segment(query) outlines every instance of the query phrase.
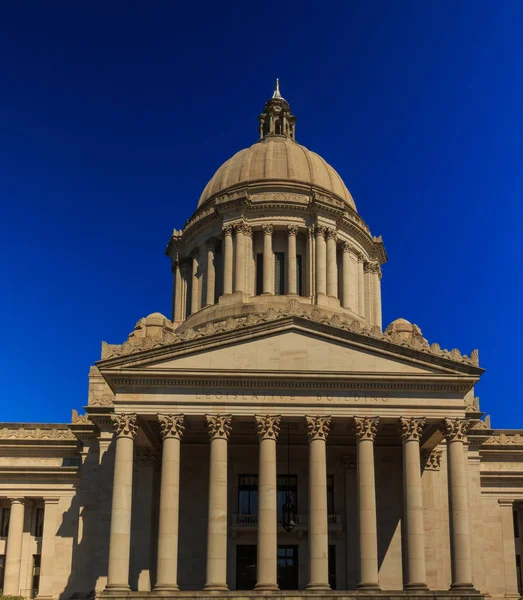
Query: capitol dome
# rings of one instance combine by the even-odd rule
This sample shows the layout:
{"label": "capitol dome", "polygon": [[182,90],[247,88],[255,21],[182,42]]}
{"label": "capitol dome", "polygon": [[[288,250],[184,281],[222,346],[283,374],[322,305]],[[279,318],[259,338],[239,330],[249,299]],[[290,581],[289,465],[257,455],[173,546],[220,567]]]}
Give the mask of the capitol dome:
{"label": "capitol dome", "polygon": [[285,135],[268,135],[250,147],[239,151],[219,168],[204,189],[198,204],[198,208],[221,192],[239,185],[252,184],[261,185],[279,182],[305,184],[308,190],[313,189],[330,193],[344,201],[352,210],[356,211],[354,200],[340,176],[323,158]]}

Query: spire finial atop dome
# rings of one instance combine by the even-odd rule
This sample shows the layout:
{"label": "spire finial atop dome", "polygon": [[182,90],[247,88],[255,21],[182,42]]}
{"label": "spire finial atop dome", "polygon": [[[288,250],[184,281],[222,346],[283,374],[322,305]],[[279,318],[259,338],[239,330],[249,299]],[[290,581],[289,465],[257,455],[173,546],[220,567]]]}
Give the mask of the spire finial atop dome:
{"label": "spire finial atop dome", "polygon": [[280,95],[279,78],[276,78],[275,90],[274,91],[272,98],[282,98],[281,93]]}
{"label": "spire finial atop dome", "polygon": [[260,124],[260,140],[270,135],[281,135],[295,139],[295,117],[291,113],[290,107],[287,101],[281,96],[279,84],[279,79],[277,77],[274,91],[272,97],[265,103],[264,112],[259,116]]}

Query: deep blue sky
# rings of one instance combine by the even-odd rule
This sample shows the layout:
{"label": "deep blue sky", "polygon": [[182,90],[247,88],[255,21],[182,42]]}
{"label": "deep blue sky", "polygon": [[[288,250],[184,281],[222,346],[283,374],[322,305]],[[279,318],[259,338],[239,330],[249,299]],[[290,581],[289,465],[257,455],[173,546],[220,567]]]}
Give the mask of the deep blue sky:
{"label": "deep blue sky", "polygon": [[88,366],[99,358],[101,341],[122,343],[138,319],[156,310],[170,316],[171,275],[164,249],[173,228],[181,228],[196,206],[202,188],[222,161],[257,140],[257,118],[277,76],[298,120],[297,141],[319,153],[340,172],[374,235],[383,235],[390,262],[383,269],[384,325],[400,315],[418,324],[429,341],[467,353],[479,346],[480,364],[488,370],[476,390],[483,410],[492,414],[494,427],[523,427],[520,375],[522,280],[520,231],[523,191],[523,3],[519,0],[358,1],[290,2],[58,2],[3,2],[0,7],[0,198],[1,208],[0,311],[2,316],[1,421],[69,421],[71,408],[86,405]]}

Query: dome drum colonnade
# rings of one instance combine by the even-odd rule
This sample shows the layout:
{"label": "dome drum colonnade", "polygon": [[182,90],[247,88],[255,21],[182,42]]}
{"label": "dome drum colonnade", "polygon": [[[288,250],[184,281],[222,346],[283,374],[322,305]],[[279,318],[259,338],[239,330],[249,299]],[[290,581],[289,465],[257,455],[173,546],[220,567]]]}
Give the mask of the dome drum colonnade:
{"label": "dome drum colonnade", "polygon": [[387,259],[381,238],[372,237],[367,226],[357,213],[354,201],[337,172],[320,157],[294,141],[294,118],[287,103],[277,89],[260,117],[262,138],[250,148],[240,151],[220,167],[202,193],[196,213],[187,223],[184,230],[173,233],[166,252],[171,259],[174,278],[173,321],[179,324],[188,319],[188,326],[238,312],[254,310],[262,304],[274,301],[280,295],[294,296],[304,303],[321,305],[334,311],[351,312],[356,318],[381,328],[381,266]]}
{"label": "dome drum colonnade", "polygon": [[[111,416],[116,438],[107,591],[121,592],[129,590],[134,441],[138,432],[138,415],[120,413]],[[156,592],[179,591],[177,574],[180,512],[180,448],[185,427],[183,414],[157,414],[163,442],[159,518]],[[205,591],[217,592],[227,590],[228,489],[227,485],[228,443],[232,430],[232,415],[205,415],[210,442],[209,494]],[[427,590],[420,443],[427,422],[425,418],[403,417],[396,422],[403,449],[403,460],[405,579],[405,590]],[[277,591],[277,495],[276,447],[282,417],[278,415],[254,415],[258,439],[259,469],[257,546],[257,591]],[[374,417],[353,416],[357,447],[358,543],[359,589],[379,591],[378,544],[374,449],[380,418]],[[309,591],[329,591],[328,558],[327,458],[326,440],[329,434],[332,418],[326,415],[305,416],[309,446]],[[469,515],[466,486],[463,482],[466,437],[470,424],[468,419],[446,419],[438,425],[447,443],[449,504],[451,532],[452,589],[473,591]]]}

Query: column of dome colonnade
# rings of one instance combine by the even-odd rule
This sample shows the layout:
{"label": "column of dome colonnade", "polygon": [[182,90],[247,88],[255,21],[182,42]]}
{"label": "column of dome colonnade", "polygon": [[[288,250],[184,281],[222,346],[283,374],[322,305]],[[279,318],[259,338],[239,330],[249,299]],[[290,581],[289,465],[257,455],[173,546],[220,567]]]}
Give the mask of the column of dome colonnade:
{"label": "column of dome colonnade", "polygon": [[289,225],[287,228],[287,294],[294,295],[298,294],[297,281],[297,243],[298,227],[294,225]]}
{"label": "column of dome colonnade", "polygon": [[276,445],[280,427],[280,416],[270,415],[261,416],[255,415],[256,425],[259,442],[258,500],[257,557],[257,581],[255,589],[259,591],[269,591],[278,590],[277,575],[277,464]]}

